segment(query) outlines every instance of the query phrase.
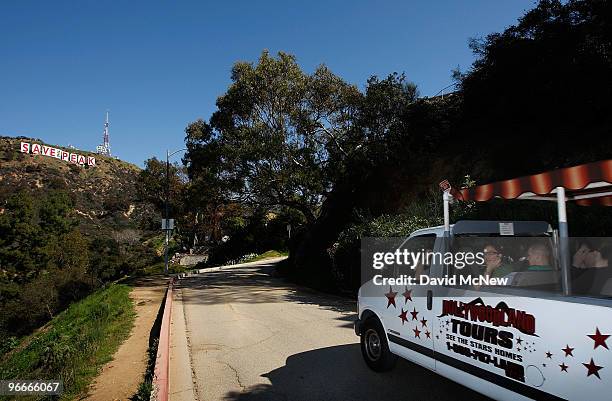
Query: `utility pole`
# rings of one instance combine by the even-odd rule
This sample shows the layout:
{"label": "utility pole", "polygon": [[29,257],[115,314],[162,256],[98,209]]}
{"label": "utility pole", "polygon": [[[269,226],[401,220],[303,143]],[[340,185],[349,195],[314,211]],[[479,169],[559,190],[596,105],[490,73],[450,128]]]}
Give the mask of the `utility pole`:
{"label": "utility pole", "polygon": [[169,182],[170,182],[169,177],[169,150],[167,150],[166,156],[166,182],[165,205],[165,221],[164,219],[165,227],[164,226],[165,234],[165,254],[164,258],[165,262],[164,267],[164,274],[168,276],[168,257],[169,237],[170,233],[169,226]]}
{"label": "utility pole", "polygon": [[173,152],[167,150],[166,155],[166,175],[165,208],[165,215],[163,221],[163,228],[165,232],[164,267],[164,274],[168,276],[169,266],[168,253],[170,234],[173,227],[170,223],[169,214],[169,203],[170,181],[170,165],[169,163],[170,157],[180,152],[188,150],[186,149],[180,149]]}

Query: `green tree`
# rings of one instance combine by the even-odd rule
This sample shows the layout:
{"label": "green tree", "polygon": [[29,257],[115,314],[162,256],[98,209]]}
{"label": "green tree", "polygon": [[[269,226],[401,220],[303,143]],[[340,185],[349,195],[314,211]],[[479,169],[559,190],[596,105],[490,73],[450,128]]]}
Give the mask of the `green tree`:
{"label": "green tree", "polygon": [[169,186],[167,186],[166,163],[154,157],[145,161],[145,168],[139,174],[138,183],[137,187],[139,196],[142,200],[148,201],[154,204],[159,210],[163,210],[166,197],[166,189],[169,188],[169,198],[173,210],[182,208],[183,193],[186,181],[184,170],[181,166],[171,163],[169,166]]}
{"label": "green tree", "polygon": [[69,214],[73,208],[73,202],[66,192],[60,191],[51,191],[42,198],[39,208],[39,222],[41,230],[48,235],[61,235],[70,231],[76,224],[75,220],[70,218]]}
{"label": "green tree", "polygon": [[[411,200],[420,196],[435,182],[449,170],[441,161],[451,157],[445,144],[451,132],[449,128],[455,117],[456,108],[452,102],[424,99],[419,99],[416,87],[401,74],[392,74],[383,79],[375,77],[369,78],[353,127],[362,144],[346,162],[347,169],[337,180],[332,191],[322,204],[320,215],[315,225],[301,235],[290,254],[293,265],[297,267],[302,279],[310,281],[312,285],[322,285],[327,280],[331,281],[329,250],[343,228],[351,224],[359,214],[377,216],[383,213],[396,213]],[[314,276],[313,269],[320,269]]]}
{"label": "green tree", "polygon": [[90,290],[89,286],[84,284],[89,262],[88,242],[75,227],[74,221],[71,217],[72,202],[65,192],[55,190],[36,197],[26,191],[21,191],[9,197],[5,205],[4,213],[0,214],[0,311],[0,333],[11,333],[22,334],[38,327],[71,302],[82,297]]}
{"label": "green tree", "polygon": [[324,66],[319,66],[313,74],[305,74],[297,64],[293,56],[280,52],[276,59],[264,51],[256,65],[244,62],[236,63],[232,70],[232,83],[227,92],[217,100],[217,110],[210,119],[210,128],[202,122],[193,123],[187,128],[189,152],[186,157],[191,178],[197,180],[199,176],[221,177],[226,189],[223,193],[231,200],[264,207],[285,206],[301,212],[309,223],[314,222],[322,201],[332,189],[335,178],[342,173],[344,162],[360,141],[352,135],[353,116],[362,97],[357,88],[344,82]]}
{"label": "green tree", "polygon": [[302,72],[292,56],[282,53],[275,59],[264,51],[257,65],[238,63],[234,66],[230,88],[217,102],[217,109],[209,123],[199,120],[187,126],[186,144],[189,150],[185,158],[191,182],[190,188],[195,196],[206,194],[189,205],[210,205],[209,213],[216,213],[221,205],[236,203],[250,205],[251,209],[287,208],[301,213],[308,226],[298,240],[299,244],[292,256],[298,265],[325,266],[325,260],[312,260],[312,255],[326,255],[325,250],[344,226],[350,222],[354,210],[364,208],[376,213],[392,210],[409,194],[419,191],[398,190],[401,185],[413,183],[421,174],[431,178],[432,152],[448,134],[448,113],[440,113],[442,106],[437,102],[418,101],[418,89],[401,74],[392,74],[383,80],[372,76],[363,94],[334,75],[325,67],[320,67],[311,75]]}
{"label": "green tree", "polygon": [[82,234],[77,230],[73,230],[56,238],[46,246],[46,252],[49,258],[49,266],[50,268],[68,271],[79,277],[84,276],[89,263],[89,257],[88,242]]}
{"label": "green tree", "polygon": [[9,197],[6,203],[4,213],[0,215],[0,268],[6,280],[14,281],[24,281],[35,274],[42,257],[38,251],[43,239],[41,228],[38,224],[38,209],[34,199],[27,191],[21,191]]}

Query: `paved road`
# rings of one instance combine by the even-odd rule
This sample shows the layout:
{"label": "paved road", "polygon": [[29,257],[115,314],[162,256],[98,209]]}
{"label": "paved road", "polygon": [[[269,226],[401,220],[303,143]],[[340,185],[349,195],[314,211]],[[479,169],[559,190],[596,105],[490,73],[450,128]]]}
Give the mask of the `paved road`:
{"label": "paved road", "polygon": [[380,374],[370,371],[362,360],[357,336],[353,333],[352,322],[356,318],[355,303],[345,299],[300,288],[273,277],[273,265],[264,262],[246,267],[237,267],[198,275],[181,280],[175,298],[172,329],[170,379],[171,400],[324,400],[484,400],[485,398],[459,385],[442,378],[427,370],[402,360],[392,372]]}

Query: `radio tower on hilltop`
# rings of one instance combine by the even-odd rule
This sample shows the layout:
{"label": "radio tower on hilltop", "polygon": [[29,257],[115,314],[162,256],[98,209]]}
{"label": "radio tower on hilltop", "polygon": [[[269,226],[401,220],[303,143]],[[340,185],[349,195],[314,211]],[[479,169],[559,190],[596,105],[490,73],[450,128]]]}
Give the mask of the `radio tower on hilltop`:
{"label": "radio tower on hilltop", "polygon": [[103,144],[96,146],[96,153],[110,157],[111,157],[111,151],[109,137],[109,113],[107,110],[106,115],[106,120],[104,125],[103,138]]}

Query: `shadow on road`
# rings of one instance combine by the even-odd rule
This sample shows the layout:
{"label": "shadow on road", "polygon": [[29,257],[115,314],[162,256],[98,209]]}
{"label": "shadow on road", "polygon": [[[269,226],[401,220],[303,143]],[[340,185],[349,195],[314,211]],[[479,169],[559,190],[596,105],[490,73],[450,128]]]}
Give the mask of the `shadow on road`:
{"label": "shadow on road", "polygon": [[203,290],[204,296],[188,297],[184,302],[188,304],[201,304],[210,305],[228,303],[272,303],[291,302],[301,304],[315,305],[319,307],[337,312],[350,313],[356,313],[356,301],[343,297],[318,292],[305,287],[299,287],[282,279],[273,277],[274,264],[261,264],[256,266],[248,267],[231,268],[224,270],[214,271],[187,277],[179,281],[179,288],[198,290]]}
{"label": "shadow on road", "polygon": [[318,349],[296,354],[287,358],[285,366],[262,375],[270,380],[271,384],[251,386],[240,392],[228,392],[224,399],[228,401],[320,400],[420,400],[460,400],[483,401],[489,399],[460,385],[438,376],[428,370],[400,359],[394,371],[381,374],[368,369],[362,359],[358,343]]}

